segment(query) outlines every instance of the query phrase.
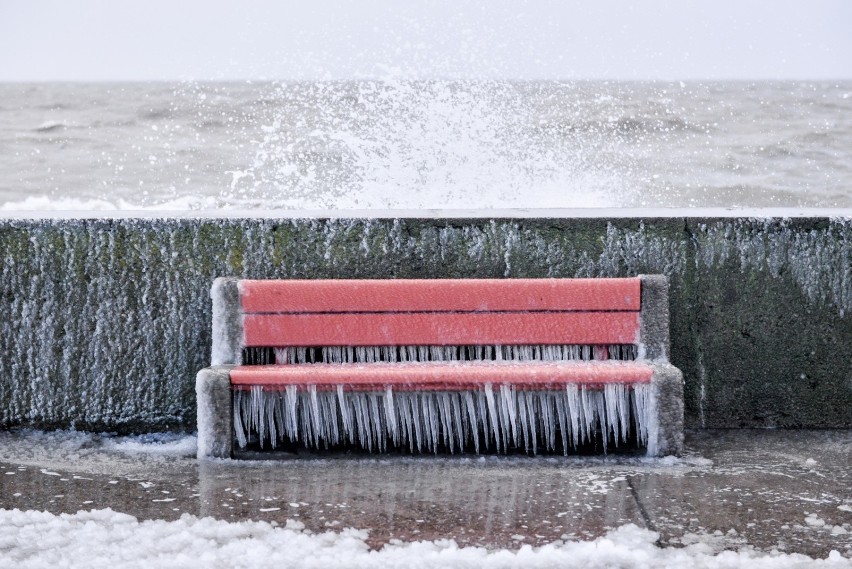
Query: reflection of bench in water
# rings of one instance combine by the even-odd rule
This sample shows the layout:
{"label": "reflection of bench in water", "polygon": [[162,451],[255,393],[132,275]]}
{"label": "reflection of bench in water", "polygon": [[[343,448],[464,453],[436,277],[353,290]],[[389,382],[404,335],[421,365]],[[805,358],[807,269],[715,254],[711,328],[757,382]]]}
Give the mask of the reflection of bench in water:
{"label": "reflection of bench in water", "polygon": [[214,325],[213,366],[197,374],[199,457],[230,457],[234,450],[304,447],[318,449],[355,446],[369,451],[570,453],[589,444],[603,451],[614,446],[639,445],[651,455],[679,454],[682,440],[682,375],[668,363],[668,327],[667,280],[660,276],[623,279],[403,280],[255,280],[217,279],[213,287]]}

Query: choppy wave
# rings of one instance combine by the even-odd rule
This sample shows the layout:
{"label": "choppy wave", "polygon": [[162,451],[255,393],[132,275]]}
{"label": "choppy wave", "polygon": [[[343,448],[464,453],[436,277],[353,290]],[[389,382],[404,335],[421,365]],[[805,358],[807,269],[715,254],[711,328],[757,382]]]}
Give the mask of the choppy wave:
{"label": "choppy wave", "polygon": [[0,85],[3,127],[0,131],[0,203],[4,211],[78,209],[130,209],[259,208],[324,209],[568,207],[852,207],[852,103],[850,83],[671,83],[454,81],[390,80],[337,82],[113,85]]}

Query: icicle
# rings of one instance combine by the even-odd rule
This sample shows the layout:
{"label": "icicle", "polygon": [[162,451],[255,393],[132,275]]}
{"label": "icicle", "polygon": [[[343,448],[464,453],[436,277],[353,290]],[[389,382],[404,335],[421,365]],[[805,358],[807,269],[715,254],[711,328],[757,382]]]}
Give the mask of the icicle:
{"label": "icicle", "polygon": [[374,419],[372,423],[374,431],[374,435],[377,441],[379,450],[384,453],[387,448],[387,432],[386,415],[383,413],[384,409],[384,404],[380,401],[383,397],[381,393],[370,394],[371,412]]}
{"label": "icicle", "polygon": [[422,407],[420,403],[420,393],[409,393],[409,407],[412,417],[412,423],[415,429],[416,445],[418,453],[422,452],[423,444],[423,424],[420,410]]}
{"label": "icicle", "polygon": [[260,418],[262,407],[262,389],[258,386],[252,386],[250,391],[251,395],[251,399],[250,424],[252,429],[258,432],[261,448],[263,448],[263,443],[266,429],[265,428],[265,424]]}
{"label": "icicle", "polygon": [[534,445],[531,445],[531,435],[528,422],[526,401],[527,397],[527,393],[521,391],[515,393],[516,397],[518,413],[518,419],[521,425],[521,430],[524,443],[524,449],[526,453],[530,453],[530,447],[533,446],[533,452],[535,452]]}
{"label": "icicle", "polygon": [[552,413],[552,394],[545,392],[536,392],[534,396],[537,403],[538,412],[534,415],[540,419],[536,427],[543,435],[543,444],[548,451],[553,451],[555,446],[555,428],[554,419]]}
{"label": "icicle", "polygon": [[234,417],[233,421],[238,444],[241,448],[245,448],[247,445],[246,429],[244,425],[244,416],[243,414],[244,398],[245,391],[241,390],[237,390],[234,394],[233,400],[234,410]]}
{"label": "icicle", "polygon": [[336,393],[328,391],[323,391],[318,394],[319,407],[322,417],[324,445],[327,449],[329,443],[336,445],[340,443],[340,436],[336,403]]}
{"label": "icicle", "polygon": [[515,447],[519,446],[519,432],[517,426],[517,405],[516,392],[511,385],[502,384],[500,391],[502,407],[505,414],[511,433],[507,438],[511,438]]}
{"label": "icicle", "polygon": [[394,445],[399,447],[400,439],[400,435],[398,427],[396,412],[394,408],[393,392],[391,387],[387,386],[385,391],[384,402],[385,413],[387,428]]}
{"label": "icicle", "polygon": [[[488,451],[490,442],[493,438],[491,434],[495,431],[495,427],[489,422],[489,415],[486,390],[490,391],[491,386],[487,385],[483,391],[474,393],[476,407],[475,409],[478,419],[477,423],[481,426],[483,434],[484,446]],[[497,440],[495,449],[499,449],[499,442]]]}
{"label": "icicle", "polygon": [[267,396],[262,398],[263,408],[263,416],[261,419],[264,423],[269,434],[270,446],[275,450],[278,437],[277,438],[275,415],[275,411],[276,397],[272,396]]}
{"label": "icicle", "polygon": [[438,411],[438,425],[440,429],[440,435],[443,445],[449,448],[451,455],[454,451],[454,446],[455,442],[453,434],[453,423],[450,408],[450,402],[451,394],[444,392],[438,392],[434,394],[436,401],[436,407]]}
{"label": "icicle", "polygon": [[606,410],[606,404],[603,391],[595,390],[593,396],[598,423],[601,436],[604,455],[607,453],[608,429],[608,422]]}
{"label": "icicle", "polygon": [[[485,385],[484,390],[488,409],[489,423],[491,427],[493,437],[495,441],[496,447],[499,450],[501,446],[501,431],[499,418],[492,385],[490,383]],[[506,445],[504,441],[503,448],[505,452],[506,449]]]}
{"label": "icicle", "polygon": [[409,450],[414,453],[415,435],[413,428],[413,414],[411,411],[411,398],[408,393],[400,393],[397,397],[397,403],[396,407],[398,414],[398,422],[402,424],[404,439],[408,441]]}
{"label": "icicle", "polygon": [[356,416],[358,419],[358,430],[362,437],[361,441],[361,445],[369,451],[373,452],[373,430],[370,423],[370,406],[367,394],[358,394],[357,398],[358,404],[358,413]]}
{"label": "icicle", "polygon": [[619,432],[617,421],[619,417],[618,406],[618,389],[621,385],[610,384],[604,385],[604,398],[606,421],[606,428],[603,433],[604,437],[608,437],[610,433],[618,440]]}
{"label": "icicle", "polygon": [[461,401],[462,393],[450,393],[449,396],[453,420],[453,432],[455,435],[455,440],[460,452],[464,450],[465,434],[465,424],[462,419]]}
{"label": "icicle", "polygon": [[440,427],[441,425],[439,415],[438,404],[435,393],[429,393],[426,398],[429,404],[429,431],[431,435],[431,444],[433,453],[437,453],[439,447]]}
{"label": "icicle", "polygon": [[595,432],[596,418],[596,407],[594,403],[592,394],[589,391],[586,386],[582,386],[580,390],[580,403],[582,418],[580,423],[581,431],[581,440],[585,442],[593,439]]}
{"label": "icicle", "polygon": [[[463,394],[463,409],[466,414],[467,424],[469,427],[469,434],[468,438],[472,439],[474,446],[474,451],[477,455],[479,452],[479,422],[477,419],[477,412],[474,399],[474,393],[470,391],[465,391]],[[486,441],[487,439],[487,432],[486,434]]]}
{"label": "icicle", "polygon": [[654,422],[652,417],[653,409],[651,398],[651,386],[644,384],[642,385],[635,385],[633,389],[634,415],[636,423],[637,434],[641,445],[648,446],[650,434],[649,431]]}
{"label": "icicle", "polygon": [[285,388],[285,392],[287,415],[288,435],[292,441],[298,440],[299,436],[299,424],[297,412],[298,400],[298,395],[296,386],[290,385]]}
{"label": "icicle", "polygon": [[[576,435],[576,431],[573,432],[569,431],[569,425],[566,419],[568,394],[567,393],[557,392],[554,397],[556,412],[563,445],[563,454],[568,455],[569,436],[575,439]],[[574,448],[576,448],[576,443],[574,443]]]}
{"label": "icicle", "polygon": [[576,448],[579,443],[581,431],[580,430],[580,424],[581,408],[577,384],[567,384],[565,393],[566,397],[565,401],[567,409],[566,409],[570,423],[573,447]]}

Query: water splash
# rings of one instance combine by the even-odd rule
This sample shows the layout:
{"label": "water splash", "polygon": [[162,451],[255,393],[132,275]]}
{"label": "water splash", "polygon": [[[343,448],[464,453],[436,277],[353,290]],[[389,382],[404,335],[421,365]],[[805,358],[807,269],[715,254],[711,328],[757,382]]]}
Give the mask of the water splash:
{"label": "water splash", "polygon": [[251,167],[234,174],[232,188],[234,199],[263,199],[278,207],[390,208],[568,207],[590,207],[629,202],[637,189],[630,181],[643,171],[630,147],[645,144],[651,133],[656,141],[690,128],[682,119],[662,109],[625,114],[623,101],[586,92],[591,87],[565,83],[522,83],[503,81],[431,81],[387,80],[342,83],[328,82],[281,84],[275,91],[276,109],[272,122],[263,129]]}

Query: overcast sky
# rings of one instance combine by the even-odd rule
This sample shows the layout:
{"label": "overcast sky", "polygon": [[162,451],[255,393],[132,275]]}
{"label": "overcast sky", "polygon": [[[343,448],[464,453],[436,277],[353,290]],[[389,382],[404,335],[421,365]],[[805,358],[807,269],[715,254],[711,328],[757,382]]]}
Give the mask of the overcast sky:
{"label": "overcast sky", "polygon": [[331,2],[325,0],[232,2],[217,0],[0,0],[0,81],[45,80],[320,79],[393,76],[438,77],[673,79],[773,79],[852,78],[852,0],[758,0],[528,1],[518,0],[413,2],[407,0]]}

